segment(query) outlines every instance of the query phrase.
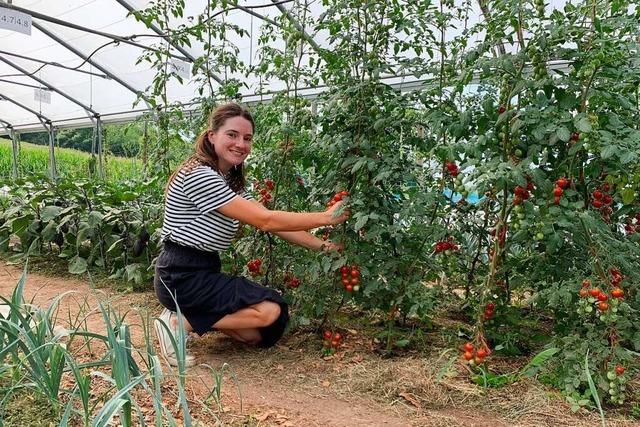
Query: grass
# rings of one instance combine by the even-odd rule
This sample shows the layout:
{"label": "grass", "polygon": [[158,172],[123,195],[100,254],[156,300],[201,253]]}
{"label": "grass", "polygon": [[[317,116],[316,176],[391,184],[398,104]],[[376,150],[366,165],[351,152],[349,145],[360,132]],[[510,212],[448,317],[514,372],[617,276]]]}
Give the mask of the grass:
{"label": "grass", "polygon": [[[32,390],[25,388],[13,393],[11,397],[5,404],[3,415],[3,422],[6,427],[15,426],[46,426],[55,425],[58,420],[55,414],[53,407],[45,397]],[[0,389],[6,387],[10,387],[10,379],[5,377],[0,378]],[[0,395],[4,395],[1,391]]]}
{"label": "grass", "polygon": [[[45,175],[48,171],[49,147],[21,142],[18,155],[18,171],[21,176],[40,173]],[[55,152],[58,175],[87,175],[89,172],[90,154],[82,151],[66,148],[56,148]],[[105,174],[107,179],[115,181],[121,181],[134,178],[139,175],[141,168],[140,162],[134,159],[123,158],[114,156],[105,156]],[[12,145],[10,140],[0,138],[0,178],[11,178],[13,169],[12,162]]]}

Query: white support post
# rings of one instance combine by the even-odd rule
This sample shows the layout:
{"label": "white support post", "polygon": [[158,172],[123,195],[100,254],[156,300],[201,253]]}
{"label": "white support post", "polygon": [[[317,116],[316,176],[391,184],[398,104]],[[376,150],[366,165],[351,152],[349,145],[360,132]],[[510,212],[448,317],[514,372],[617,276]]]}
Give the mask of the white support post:
{"label": "white support post", "polygon": [[98,164],[97,162],[98,175],[100,179],[104,179],[105,175],[104,173],[103,150],[103,130],[102,121],[100,117],[96,117],[97,144]]}
{"label": "white support post", "polygon": [[13,174],[13,178],[15,181],[18,177],[18,147],[17,134],[15,130],[9,128],[9,131],[12,143],[12,154]]}
{"label": "white support post", "polygon": [[57,178],[57,172],[55,156],[55,149],[54,145],[55,139],[55,129],[52,124],[48,124],[49,138],[49,174],[51,179],[54,180]]}

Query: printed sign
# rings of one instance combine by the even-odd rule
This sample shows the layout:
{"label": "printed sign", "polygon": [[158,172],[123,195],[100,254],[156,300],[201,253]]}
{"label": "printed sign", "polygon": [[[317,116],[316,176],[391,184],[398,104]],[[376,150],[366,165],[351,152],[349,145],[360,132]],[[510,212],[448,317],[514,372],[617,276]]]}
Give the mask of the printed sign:
{"label": "printed sign", "polygon": [[172,58],[170,63],[171,71],[177,74],[184,79],[187,80],[191,78],[191,67],[189,63],[173,58]]}
{"label": "printed sign", "polygon": [[35,89],[34,90],[34,100],[42,102],[42,103],[51,104],[51,91],[37,88]]}
{"label": "printed sign", "polygon": [[28,35],[31,35],[32,21],[31,15],[0,6],[0,28],[18,32]]}

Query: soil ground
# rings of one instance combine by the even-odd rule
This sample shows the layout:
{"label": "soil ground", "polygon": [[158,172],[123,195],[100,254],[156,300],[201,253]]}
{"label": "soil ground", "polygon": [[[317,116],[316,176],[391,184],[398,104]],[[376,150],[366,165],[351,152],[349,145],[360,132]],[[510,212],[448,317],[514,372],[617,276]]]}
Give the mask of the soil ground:
{"label": "soil ground", "polygon": [[[263,426],[564,426],[594,426],[601,422],[595,413],[572,414],[562,396],[534,380],[525,380],[501,388],[483,389],[471,383],[464,367],[454,363],[449,369],[445,366],[453,354],[442,349],[423,354],[384,359],[373,351],[372,340],[359,331],[350,329],[345,344],[336,355],[322,358],[319,351],[319,338],[311,332],[298,332],[287,336],[274,348],[265,350],[252,348],[232,341],[223,335],[212,333],[193,340],[189,347],[199,365],[188,370],[187,392],[194,417],[200,425]],[[152,292],[121,294],[109,289],[92,290],[86,282],[73,278],[53,276],[31,272],[27,277],[24,298],[46,308],[54,298],[68,291],[75,292],[62,299],[58,315],[59,323],[95,308],[97,299],[109,300],[113,306],[127,312],[127,320],[132,324],[132,340],[136,346],[144,343],[139,313],[159,314],[160,308]],[[9,297],[22,273],[21,268],[0,262],[0,296]],[[209,367],[219,371],[226,364],[219,407],[212,398],[206,399],[216,383]],[[86,328],[98,333],[105,329],[100,313],[95,312],[86,317]],[[618,417],[615,413],[608,416],[608,426],[631,426],[640,424]]]}

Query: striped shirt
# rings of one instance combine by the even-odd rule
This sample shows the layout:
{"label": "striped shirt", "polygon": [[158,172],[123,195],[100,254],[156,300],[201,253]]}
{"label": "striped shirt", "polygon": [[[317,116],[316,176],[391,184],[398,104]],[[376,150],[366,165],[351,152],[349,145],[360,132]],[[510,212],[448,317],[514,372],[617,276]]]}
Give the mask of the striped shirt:
{"label": "striped shirt", "polygon": [[[186,246],[209,252],[225,250],[229,247],[233,238],[238,230],[239,222],[218,212],[217,209],[230,202],[234,197],[238,196],[229,186],[223,176],[208,166],[199,166],[188,172],[180,171],[171,184],[166,197],[163,227],[161,237],[162,241],[168,240]],[[246,192],[241,195],[246,199],[251,199],[250,195]]]}

